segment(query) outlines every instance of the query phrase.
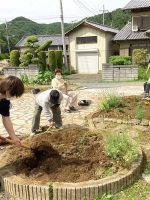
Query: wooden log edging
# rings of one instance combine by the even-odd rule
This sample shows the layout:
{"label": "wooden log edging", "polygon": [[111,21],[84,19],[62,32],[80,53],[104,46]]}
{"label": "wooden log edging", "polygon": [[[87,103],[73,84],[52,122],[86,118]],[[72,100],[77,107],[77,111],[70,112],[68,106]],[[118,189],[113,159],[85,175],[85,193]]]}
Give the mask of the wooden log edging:
{"label": "wooden log edging", "polygon": [[1,177],[2,181],[1,181],[3,189],[12,196],[16,198],[16,200],[85,200],[83,199],[90,200],[94,200],[97,196],[101,196],[104,194],[113,194],[120,191],[121,190],[127,186],[131,184],[139,177],[141,173],[143,157],[142,152],[140,149],[138,160],[132,164],[131,169],[126,173],[120,172],[112,176],[97,180],[93,180],[82,182],[76,183],[72,183],[56,182],[49,186],[47,185],[33,185],[23,184],[17,183],[17,180],[11,178],[11,176],[9,177]]}

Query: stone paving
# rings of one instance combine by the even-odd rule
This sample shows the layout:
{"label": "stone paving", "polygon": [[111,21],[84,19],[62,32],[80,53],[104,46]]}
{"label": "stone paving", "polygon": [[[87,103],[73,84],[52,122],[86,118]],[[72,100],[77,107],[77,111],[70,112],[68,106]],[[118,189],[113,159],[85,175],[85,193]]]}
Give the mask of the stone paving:
{"label": "stone paving", "polygon": [[[63,125],[74,124],[82,125],[84,122],[84,117],[89,113],[97,109],[97,103],[100,98],[101,97],[110,93],[115,93],[123,95],[133,95],[131,94],[137,95],[141,94],[143,90],[142,86],[138,86],[132,87],[134,86],[122,87],[124,86],[115,88],[91,89],[77,90],[77,91],[79,95],[79,100],[83,99],[92,100],[92,102],[90,106],[84,107],[79,107],[79,110],[75,112],[71,113],[66,113],[62,112]],[[29,134],[31,128],[32,118],[34,110],[34,106],[35,98],[33,94],[27,93],[20,98],[10,101],[12,102],[11,117],[16,134]],[[43,115],[42,113],[41,121],[41,125],[47,125],[47,120]],[[6,132],[1,122],[0,121],[0,125],[1,135],[6,135]]]}
{"label": "stone paving", "polygon": [[[66,113],[62,112],[62,117],[64,126],[69,125],[75,124],[79,125],[83,125],[85,116],[97,109],[97,104],[101,97],[107,94],[111,93],[115,93],[123,95],[140,95],[143,91],[143,86],[122,86],[120,87],[115,88],[87,89],[77,90],[77,91],[79,95],[79,100],[83,99],[92,100],[92,102],[90,106],[84,107],[80,107],[78,111],[71,113]],[[16,134],[23,135],[28,134],[30,133],[32,118],[34,107],[35,97],[30,93],[25,93],[21,98],[12,100],[11,118],[13,123]],[[2,192],[0,192],[0,200],[14,200],[14,198],[11,198],[6,195]],[[1,133],[0,133],[3,137],[7,135],[0,118],[0,127]],[[45,118],[42,113],[41,124],[41,125],[45,125],[48,123],[47,122],[46,118]]]}

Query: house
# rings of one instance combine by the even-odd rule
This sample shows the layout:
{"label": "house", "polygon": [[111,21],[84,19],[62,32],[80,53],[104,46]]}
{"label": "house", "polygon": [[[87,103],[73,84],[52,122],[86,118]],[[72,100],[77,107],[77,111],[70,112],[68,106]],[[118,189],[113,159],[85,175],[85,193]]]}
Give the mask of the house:
{"label": "house", "polygon": [[76,73],[85,74],[96,74],[102,71],[102,63],[107,63],[109,56],[113,54],[111,53],[114,51],[112,41],[112,39],[118,31],[118,30],[114,29],[114,28],[87,21],[82,21],[82,22],[72,29],[65,34],[68,38],[70,63],[73,68],[78,72]]}
{"label": "house", "polygon": [[134,49],[136,49],[143,48],[148,49],[149,58],[150,56],[150,0],[132,0],[122,9],[125,10],[131,10],[132,16],[132,22],[130,22],[121,29],[115,36],[113,40],[114,41],[120,46],[120,55],[125,56],[132,56],[132,53]]}
{"label": "house", "polygon": [[[62,37],[59,33],[58,35],[36,35],[38,39],[38,43],[37,44],[41,45],[45,43],[46,41],[51,40],[52,42],[52,43],[48,49],[49,50],[63,50],[63,46]],[[29,35],[28,36],[26,35],[24,36],[23,36],[21,40],[14,46],[19,49],[21,54],[25,52],[27,49],[27,48],[24,44],[26,43],[26,39],[27,39]],[[68,50],[68,39],[66,36],[66,50]]]}

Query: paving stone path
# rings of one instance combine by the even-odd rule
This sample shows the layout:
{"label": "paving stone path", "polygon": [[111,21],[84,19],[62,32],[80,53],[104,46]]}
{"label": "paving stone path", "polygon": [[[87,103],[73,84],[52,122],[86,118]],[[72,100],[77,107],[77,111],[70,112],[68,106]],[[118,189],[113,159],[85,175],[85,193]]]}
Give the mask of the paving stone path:
{"label": "paving stone path", "polygon": [[[83,99],[92,100],[92,102],[90,106],[84,107],[80,107],[78,111],[71,113],[66,113],[62,112],[62,117],[64,126],[73,124],[82,125],[84,124],[84,119],[86,115],[96,110],[98,101],[100,101],[100,98],[105,95],[111,93],[117,93],[123,95],[138,95],[142,93],[143,91],[143,87],[141,86],[120,86],[122,87],[113,88],[89,89],[77,90],[77,91],[79,95],[79,100]],[[16,134],[23,135],[28,134],[30,133],[32,118],[34,107],[35,97],[32,95],[34,94],[26,93],[21,98],[12,100],[11,118],[13,123]],[[0,192],[0,200],[13,200],[13,198],[10,198],[4,194],[5,193]],[[4,136],[6,136],[6,132],[1,122],[0,123],[0,134]],[[47,120],[46,119],[42,113],[41,124],[41,125],[45,125],[47,124]]]}

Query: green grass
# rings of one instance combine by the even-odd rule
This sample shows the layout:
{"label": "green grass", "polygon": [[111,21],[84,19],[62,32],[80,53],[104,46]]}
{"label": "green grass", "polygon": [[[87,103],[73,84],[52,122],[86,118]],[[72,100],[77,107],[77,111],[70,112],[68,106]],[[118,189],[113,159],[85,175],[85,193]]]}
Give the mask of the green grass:
{"label": "green grass", "polygon": [[107,199],[112,200],[149,200],[150,194],[150,185],[147,184],[141,179],[139,180],[132,185],[126,188],[118,193],[114,195],[104,195],[101,197],[97,197],[93,200],[109,200]]}

